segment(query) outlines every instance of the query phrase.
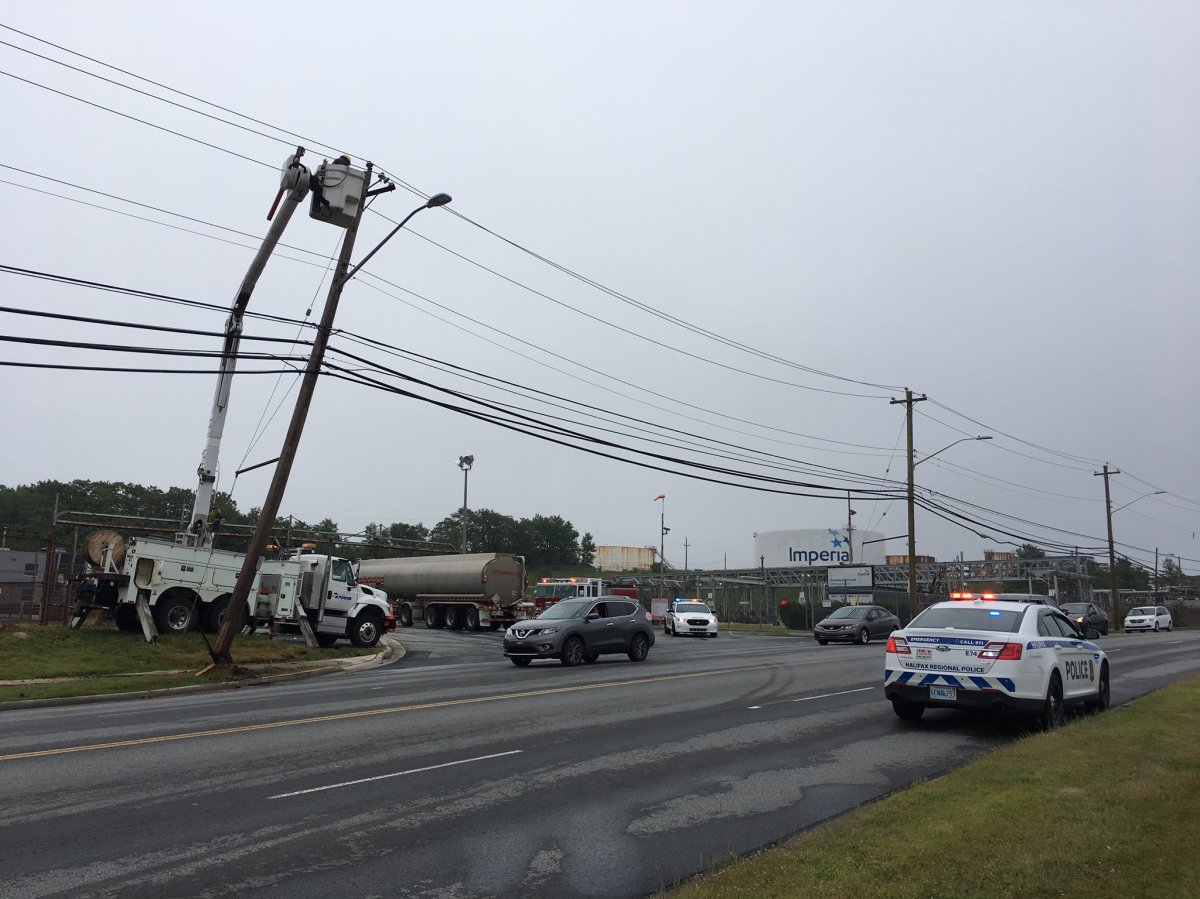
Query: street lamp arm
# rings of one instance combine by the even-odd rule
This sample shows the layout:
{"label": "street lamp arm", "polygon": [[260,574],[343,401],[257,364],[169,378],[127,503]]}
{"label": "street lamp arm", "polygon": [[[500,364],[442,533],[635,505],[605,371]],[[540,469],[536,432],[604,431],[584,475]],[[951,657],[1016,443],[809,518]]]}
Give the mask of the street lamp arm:
{"label": "street lamp arm", "polygon": [[1142,499],[1152,496],[1166,493],[1168,491],[1162,490],[1157,490],[1144,494],[1112,510],[1113,514],[1125,508]]}
{"label": "street lamp arm", "polygon": [[938,455],[948,449],[962,442],[990,440],[994,438],[990,436],[976,436],[974,437],[965,437],[955,441],[931,454],[926,456],[914,463],[914,467]]}
{"label": "street lamp arm", "polygon": [[356,265],[341,279],[342,284],[349,281],[388,241],[398,233],[411,218],[424,209],[447,205],[451,200],[450,194],[440,193],[429,198],[427,202],[413,210]]}

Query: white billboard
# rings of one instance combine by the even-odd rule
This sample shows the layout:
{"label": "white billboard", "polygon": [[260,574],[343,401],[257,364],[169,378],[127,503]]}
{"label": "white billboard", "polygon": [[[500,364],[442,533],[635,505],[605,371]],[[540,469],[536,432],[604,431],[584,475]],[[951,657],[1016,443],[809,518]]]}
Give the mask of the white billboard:
{"label": "white billboard", "polygon": [[848,541],[846,529],[820,529],[787,530],[760,532],[754,536],[754,562],[769,568],[790,566],[816,568],[856,564],[873,565],[884,563],[885,545],[882,534],[878,532],[854,530],[851,535],[853,548]]}

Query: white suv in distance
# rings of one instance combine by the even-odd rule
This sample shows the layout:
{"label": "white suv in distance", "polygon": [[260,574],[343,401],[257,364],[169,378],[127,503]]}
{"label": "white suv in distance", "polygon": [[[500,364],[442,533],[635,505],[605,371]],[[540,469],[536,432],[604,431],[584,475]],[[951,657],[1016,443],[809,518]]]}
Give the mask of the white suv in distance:
{"label": "white suv in distance", "polygon": [[664,633],[674,636],[693,635],[716,638],[718,634],[718,619],[706,603],[694,599],[694,601],[674,602],[664,617]]}
{"label": "white suv in distance", "polygon": [[1021,713],[1035,716],[1046,730],[1057,726],[1063,719],[1065,705],[1078,705],[1101,711],[1108,707],[1110,687],[1109,662],[1099,645],[1083,638],[1071,621],[1057,608],[1029,602],[976,600],[940,602],[921,612],[907,627],[890,635],[885,656],[885,697],[891,701],[896,715],[905,720],[919,720],[927,707],[983,709],[1000,713]]}
{"label": "white suv in distance", "polygon": [[1145,631],[1152,631],[1157,632],[1163,630],[1170,632],[1173,628],[1173,621],[1169,610],[1164,606],[1143,606],[1131,609],[1124,621],[1124,628],[1126,632]]}

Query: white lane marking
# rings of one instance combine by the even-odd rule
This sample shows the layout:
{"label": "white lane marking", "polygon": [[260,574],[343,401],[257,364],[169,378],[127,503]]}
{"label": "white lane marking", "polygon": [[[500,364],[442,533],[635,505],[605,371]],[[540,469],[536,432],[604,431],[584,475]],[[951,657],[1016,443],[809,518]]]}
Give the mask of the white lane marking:
{"label": "white lane marking", "polygon": [[873,690],[877,689],[875,686],[866,687],[814,696],[800,698],[791,700],[793,702],[801,702],[844,695]]}
{"label": "white lane marking", "polygon": [[474,758],[461,760],[354,780],[275,795],[267,798],[271,800],[294,797],[349,786],[418,773],[513,755],[520,754],[523,750],[514,750],[505,752],[486,755]]}
{"label": "white lane marking", "polygon": [[753,706],[748,707],[748,709],[753,710],[761,709],[763,707],[759,705],[755,705]]}

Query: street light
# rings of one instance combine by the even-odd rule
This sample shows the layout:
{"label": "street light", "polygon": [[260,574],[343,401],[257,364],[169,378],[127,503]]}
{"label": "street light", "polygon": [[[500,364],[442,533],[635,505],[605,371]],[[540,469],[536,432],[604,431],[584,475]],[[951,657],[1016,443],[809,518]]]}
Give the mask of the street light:
{"label": "street light", "polygon": [[462,469],[464,477],[464,495],[462,511],[462,553],[466,555],[467,549],[467,516],[468,502],[467,495],[468,473],[475,460],[473,455],[465,455],[458,458],[458,466]]}
{"label": "street light", "polygon": [[665,525],[665,494],[661,494],[655,497],[655,502],[662,502],[660,509],[660,550],[659,554],[660,568],[660,598],[665,598],[665,537],[669,530]]}
{"label": "street light", "polygon": [[918,461],[914,461],[913,454],[911,402],[914,402],[910,391],[906,391],[909,412],[907,421],[908,433],[908,459],[909,463],[907,493],[908,515],[908,556],[909,606],[910,620],[916,617],[919,608],[915,547],[915,497],[914,472],[917,465],[962,442],[993,439],[989,436],[966,437],[955,441]]}
{"label": "street light", "polygon": [[959,439],[931,454],[922,458],[914,463],[914,467],[930,459],[944,451],[962,442],[992,440],[992,436],[978,436],[974,437],[967,437]]}
{"label": "street light", "polygon": [[1118,511],[1144,498],[1165,493],[1165,490],[1155,490],[1137,497],[1116,509],[1112,509],[1109,487],[1109,475],[1113,473],[1119,473],[1119,470],[1114,472],[1109,470],[1106,463],[1102,474],[1105,479],[1105,486],[1107,519],[1108,548],[1110,567],[1110,603],[1113,619],[1112,626],[1116,628],[1116,622],[1120,617],[1119,612],[1116,561],[1115,556],[1115,547],[1112,524],[1112,516]]}
{"label": "street light", "polygon": [[1142,499],[1156,495],[1164,494],[1168,491],[1162,490],[1154,490],[1154,491],[1144,494],[1112,510],[1113,514],[1125,508]]}
{"label": "street light", "polygon": [[[351,268],[350,261],[365,204],[360,203],[353,222],[346,232],[326,300],[321,320],[315,332],[308,365],[301,383],[292,417],[266,498],[260,511],[258,524],[246,550],[245,557],[228,607],[231,613],[227,615],[210,650],[214,664],[232,665],[230,650],[235,635],[241,628],[253,580],[266,547],[270,529],[276,518],[293,464],[324,357],[342,292],[346,284],[378,250],[418,212],[450,203],[449,194],[437,194],[408,214],[390,234],[358,264]],[[366,191],[363,200],[394,189],[394,185],[389,184],[384,187]],[[365,183],[370,183],[373,166],[368,162],[365,171]]]}

